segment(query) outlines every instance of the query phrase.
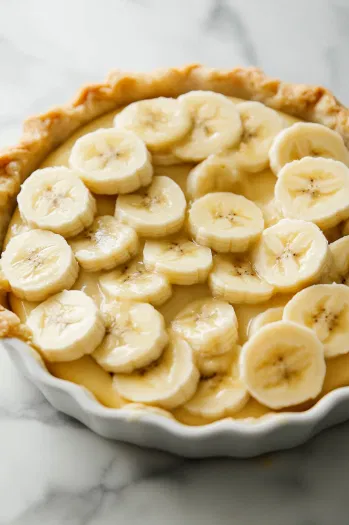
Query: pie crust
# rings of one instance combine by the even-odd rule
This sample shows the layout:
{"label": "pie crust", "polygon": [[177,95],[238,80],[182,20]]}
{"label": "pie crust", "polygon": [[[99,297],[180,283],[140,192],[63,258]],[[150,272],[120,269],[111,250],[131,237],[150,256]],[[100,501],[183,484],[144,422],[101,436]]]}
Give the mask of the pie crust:
{"label": "pie crust", "polygon": [[[23,134],[19,144],[0,151],[0,248],[3,242],[8,225],[15,206],[21,183],[40,165],[47,155],[63,142],[77,129],[100,116],[120,106],[126,105],[134,101],[162,96],[175,97],[192,90],[211,90],[230,96],[248,100],[259,101],[272,108],[303,120],[322,124],[336,131],[342,136],[347,147],[349,147],[349,111],[325,87],[288,83],[266,76],[260,69],[239,67],[229,70],[211,69],[195,63],[179,68],[160,69],[147,73],[129,73],[117,70],[111,72],[104,83],[87,85],[80,90],[72,102],[64,106],[55,108],[44,114],[29,118],[24,124]],[[31,342],[27,327],[21,324],[17,316],[0,306],[0,337],[15,337]],[[5,294],[6,290],[1,288],[0,278],[0,293]]]}

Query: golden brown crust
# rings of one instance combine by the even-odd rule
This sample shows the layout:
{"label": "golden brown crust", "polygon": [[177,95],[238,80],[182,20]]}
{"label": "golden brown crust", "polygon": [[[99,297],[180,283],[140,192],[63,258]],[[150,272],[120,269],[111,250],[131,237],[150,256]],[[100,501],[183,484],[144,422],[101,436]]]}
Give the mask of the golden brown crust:
{"label": "golden brown crust", "polygon": [[2,244],[21,184],[52,150],[67,139],[78,128],[103,114],[116,108],[137,100],[162,96],[176,96],[191,90],[210,90],[244,99],[259,101],[275,109],[307,121],[317,122],[337,131],[341,134],[348,148],[349,146],[349,111],[325,87],[286,83],[269,77],[257,68],[237,68],[230,70],[222,70],[207,68],[197,64],[182,67],[157,70],[147,73],[128,73],[116,70],[109,75],[104,83],[88,85],[81,89],[71,103],[51,110],[44,114],[30,118],[25,122],[22,138],[18,145],[0,151],[0,248]]}

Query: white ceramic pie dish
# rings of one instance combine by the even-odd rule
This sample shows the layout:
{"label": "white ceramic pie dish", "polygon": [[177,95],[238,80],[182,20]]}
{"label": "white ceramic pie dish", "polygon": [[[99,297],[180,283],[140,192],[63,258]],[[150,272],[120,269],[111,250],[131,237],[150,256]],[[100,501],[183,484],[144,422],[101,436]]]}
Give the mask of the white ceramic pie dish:
{"label": "white ceramic pie dish", "polygon": [[200,427],[191,427],[155,414],[137,412],[125,409],[116,409],[106,408],[96,401],[92,394],[82,387],[70,382],[56,378],[47,371],[38,358],[35,351],[22,341],[13,339],[2,339],[1,344],[6,348],[12,361],[39,389],[48,401],[58,410],[78,420],[98,434],[105,437],[174,453],[181,456],[193,458],[219,456],[242,457],[251,457],[272,451],[290,448],[303,443],[322,430],[346,420],[349,416],[349,387],[339,388],[326,395],[311,409],[302,413],[288,413],[264,416],[258,419],[251,419],[242,421],[224,420]]}
{"label": "white ceramic pie dish", "polygon": [[[261,102],[274,109],[301,120],[321,124],[338,131],[349,148],[349,110],[341,105],[324,87],[288,84],[266,77],[261,71],[254,68],[237,68],[230,70],[217,70],[205,68],[199,65],[190,65],[179,69],[175,68],[153,72],[149,74],[133,74],[116,71],[110,75],[105,83],[89,85],[83,88],[70,104],[30,119],[25,123],[23,139],[17,146],[4,151],[0,155],[0,245],[3,239],[22,182],[60,145],[67,141],[76,131],[104,115],[137,100],[164,96],[175,97],[192,90],[213,91],[241,99]],[[34,350],[18,339],[8,338],[19,333],[8,319],[5,309],[4,317],[0,315],[1,337],[8,337],[1,340],[0,344],[7,349],[14,364],[32,381],[55,408],[75,418],[100,435],[144,446],[157,448],[188,457],[226,456],[247,457],[295,446],[302,443],[323,429],[349,418],[349,387],[337,389],[326,395],[310,410],[300,413],[286,413],[266,415],[257,419],[236,420],[226,419],[205,426],[191,427],[150,412],[106,408],[97,401],[88,390],[71,382],[56,378],[49,373]]]}

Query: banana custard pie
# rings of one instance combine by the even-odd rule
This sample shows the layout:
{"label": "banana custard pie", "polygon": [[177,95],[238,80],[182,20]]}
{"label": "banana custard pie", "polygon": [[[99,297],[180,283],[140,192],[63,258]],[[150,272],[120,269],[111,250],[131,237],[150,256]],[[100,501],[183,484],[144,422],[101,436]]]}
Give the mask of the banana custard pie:
{"label": "banana custard pie", "polygon": [[0,152],[0,234],[2,246],[0,278],[1,298],[0,337],[22,339],[31,347],[51,375],[84,386],[103,406],[153,412],[189,425],[203,425],[225,418],[241,419],[256,418],[272,413],[307,410],[333,389],[349,385],[349,137],[349,112],[326,88],[286,83],[267,77],[255,67],[218,70],[192,65],[139,75],[114,71],[103,84],[85,86],[71,103],[26,121],[21,143]]}

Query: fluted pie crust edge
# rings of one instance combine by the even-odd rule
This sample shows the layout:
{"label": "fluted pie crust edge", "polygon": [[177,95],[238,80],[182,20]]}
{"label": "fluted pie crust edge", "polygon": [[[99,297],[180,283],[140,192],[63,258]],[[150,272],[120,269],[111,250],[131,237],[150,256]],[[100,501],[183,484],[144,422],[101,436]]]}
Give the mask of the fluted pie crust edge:
{"label": "fluted pie crust edge", "polygon": [[[104,83],[87,85],[79,90],[72,102],[26,120],[24,124],[22,138],[18,144],[0,151],[0,248],[1,248],[22,182],[38,167],[49,153],[66,140],[77,129],[100,116],[120,106],[126,105],[134,101],[162,96],[174,97],[192,90],[210,90],[234,97],[261,102],[274,109],[304,120],[321,124],[336,131],[342,136],[347,147],[349,147],[349,110],[339,102],[331,92],[324,87],[284,82],[267,76],[259,68],[214,69],[195,64],[178,68],[158,69],[148,73],[130,73],[118,70],[112,71]],[[27,329],[12,312],[0,306],[0,337],[16,337],[28,341],[30,337]]]}

